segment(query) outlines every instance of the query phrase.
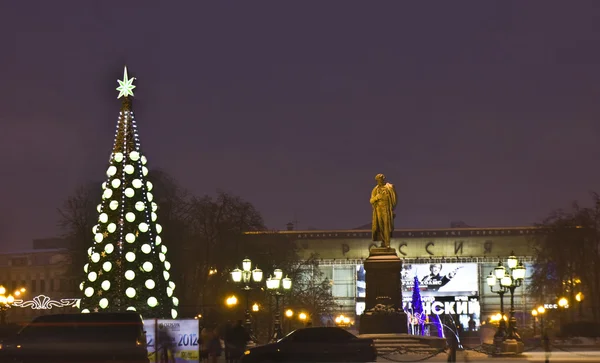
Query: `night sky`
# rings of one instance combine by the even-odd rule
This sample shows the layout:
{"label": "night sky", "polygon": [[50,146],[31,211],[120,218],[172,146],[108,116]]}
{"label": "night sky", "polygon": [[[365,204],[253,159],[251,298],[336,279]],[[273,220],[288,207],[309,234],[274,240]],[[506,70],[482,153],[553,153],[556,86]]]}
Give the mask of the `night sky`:
{"label": "night sky", "polygon": [[32,239],[59,235],[56,210],[81,182],[104,180],[120,105],[116,89],[125,63],[137,82],[134,104],[143,149],[151,167],[165,169],[194,194],[214,194],[217,188],[242,196],[258,208],[270,229],[285,229],[286,223],[297,218],[298,228],[349,229],[371,222],[370,193],[376,173],[384,173],[399,193],[396,228],[447,228],[454,219],[476,226],[522,226],[537,222],[555,208],[568,207],[574,199],[588,203],[588,192],[600,189],[600,3],[591,1],[489,2],[218,2],[214,3],[141,1],[29,1],[0,5],[0,167],[0,250],[29,249]]}

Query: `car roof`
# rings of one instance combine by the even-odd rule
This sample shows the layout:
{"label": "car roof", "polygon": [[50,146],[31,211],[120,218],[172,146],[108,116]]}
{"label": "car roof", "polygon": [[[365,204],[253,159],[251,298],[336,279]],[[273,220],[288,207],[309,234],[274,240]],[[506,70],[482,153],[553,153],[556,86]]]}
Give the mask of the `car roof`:
{"label": "car roof", "polygon": [[73,323],[80,322],[85,322],[89,323],[100,322],[118,322],[137,323],[144,324],[140,314],[132,312],[117,312],[113,313],[85,313],[63,314],[56,314],[40,316],[32,320],[32,323],[73,322]]}

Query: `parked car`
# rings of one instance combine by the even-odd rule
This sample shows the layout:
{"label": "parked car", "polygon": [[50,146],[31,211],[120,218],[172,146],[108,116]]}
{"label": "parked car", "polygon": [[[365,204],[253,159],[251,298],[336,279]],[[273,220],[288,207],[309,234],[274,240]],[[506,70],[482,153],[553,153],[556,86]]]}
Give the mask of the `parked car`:
{"label": "parked car", "polygon": [[83,363],[92,361],[97,362],[109,361],[114,362],[141,363],[149,363],[142,317],[138,313],[99,313],[77,314],[60,314],[40,316],[27,325],[15,336],[3,342],[0,351],[0,360],[11,362],[35,363],[44,362],[74,362]]}
{"label": "parked car", "polygon": [[339,327],[311,327],[295,330],[275,343],[257,347],[246,350],[241,361],[245,363],[254,362],[374,362],[378,356],[372,339],[359,338]]}

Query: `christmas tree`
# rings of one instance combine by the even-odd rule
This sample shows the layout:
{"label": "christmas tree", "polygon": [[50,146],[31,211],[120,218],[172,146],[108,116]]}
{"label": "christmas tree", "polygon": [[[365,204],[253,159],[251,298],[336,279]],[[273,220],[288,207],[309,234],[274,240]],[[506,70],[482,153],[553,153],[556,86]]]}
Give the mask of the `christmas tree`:
{"label": "christmas tree", "polygon": [[417,276],[414,277],[414,282],[412,298],[412,302],[411,302],[413,314],[417,321],[419,325],[419,334],[422,335],[424,334],[424,326],[423,305],[420,292],[419,280]]}
{"label": "christmas tree", "polygon": [[80,303],[81,313],[103,312],[137,311],[145,318],[176,318],[177,314],[178,299],[174,296],[175,284],[171,279],[169,271],[171,266],[166,257],[167,249],[160,237],[162,227],[157,222],[157,205],[153,200],[152,190],[153,186],[147,179],[148,170],[146,157],[141,153],[139,137],[132,107],[132,101],[135,78],[128,78],[126,66],[123,80],[118,80],[118,99],[123,98],[117,126],[114,144],[106,174],[108,179],[102,184],[102,201],[97,208],[99,214],[98,224],[93,227],[93,245],[88,250],[88,263],[84,265],[85,279],[79,286],[84,295]]}

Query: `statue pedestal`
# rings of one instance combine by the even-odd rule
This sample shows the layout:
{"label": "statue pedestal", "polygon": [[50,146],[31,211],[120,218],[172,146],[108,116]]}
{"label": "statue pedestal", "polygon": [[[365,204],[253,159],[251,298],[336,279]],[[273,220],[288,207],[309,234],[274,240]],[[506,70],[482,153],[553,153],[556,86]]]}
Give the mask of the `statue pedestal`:
{"label": "statue pedestal", "polygon": [[402,308],[401,270],[402,266],[402,262],[393,248],[381,248],[375,247],[371,249],[369,257],[364,261],[366,287],[365,312],[360,317],[360,326],[359,330],[360,334],[377,334],[408,333],[407,320],[407,315],[403,312],[390,314],[386,313],[376,313],[371,311],[376,305],[380,304],[388,306],[393,306],[396,310]]}

